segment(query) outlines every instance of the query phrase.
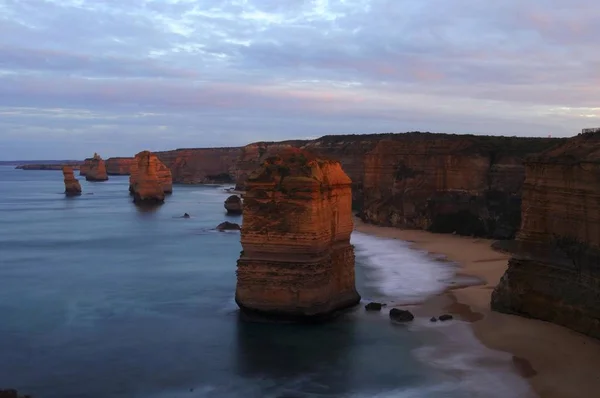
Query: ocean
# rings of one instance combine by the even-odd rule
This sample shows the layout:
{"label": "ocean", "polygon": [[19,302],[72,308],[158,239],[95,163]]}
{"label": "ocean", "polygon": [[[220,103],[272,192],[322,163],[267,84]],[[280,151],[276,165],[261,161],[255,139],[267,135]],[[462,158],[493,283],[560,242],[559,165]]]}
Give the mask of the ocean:
{"label": "ocean", "polygon": [[[476,341],[468,324],[459,320],[435,324],[421,316],[409,325],[391,324],[386,311],[368,314],[363,307],[370,299],[398,303],[416,303],[443,291],[453,279],[454,267],[410,247],[408,243],[355,232],[357,287],[364,302],[329,323],[314,325],[251,323],[240,320],[234,299],[236,261],[240,252],[239,232],[218,232],[213,229],[224,220],[241,223],[241,217],[226,217],[223,203],[228,195],[222,186],[174,186],[174,193],[157,209],[140,209],[133,204],[128,193],[128,176],[111,176],[109,182],[87,182],[80,176],[84,195],[66,199],[61,171],[23,171],[0,165],[0,388],[15,388],[36,398],[101,398],[258,397],[287,398],[314,397],[383,398],[528,397],[531,393],[527,383],[510,368],[510,355],[489,350]],[[180,218],[187,211],[189,219]]]}

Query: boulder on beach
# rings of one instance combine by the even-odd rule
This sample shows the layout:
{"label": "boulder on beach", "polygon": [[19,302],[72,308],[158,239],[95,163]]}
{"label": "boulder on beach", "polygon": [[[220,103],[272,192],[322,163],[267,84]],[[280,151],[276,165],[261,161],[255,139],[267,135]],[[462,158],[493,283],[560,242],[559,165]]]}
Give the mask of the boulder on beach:
{"label": "boulder on beach", "polygon": [[437,318],[441,321],[445,321],[453,319],[453,316],[449,314],[445,314],[441,315]]}
{"label": "boulder on beach", "polygon": [[225,221],[217,226],[216,228],[218,231],[237,230],[241,230],[241,228],[238,224]]}
{"label": "boulder on beach", "polygon": [[409,311],[396,308],[392,308],[389,313],[389,317],[393,320],[399,322],[408,322],[413,320],[414,319],[414,315]]}

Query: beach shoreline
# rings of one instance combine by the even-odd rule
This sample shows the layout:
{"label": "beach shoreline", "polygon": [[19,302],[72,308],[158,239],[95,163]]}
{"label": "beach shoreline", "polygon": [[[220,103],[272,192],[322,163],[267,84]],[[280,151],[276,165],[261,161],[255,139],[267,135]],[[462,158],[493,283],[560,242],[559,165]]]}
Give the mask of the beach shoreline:
{"label": "beach shoreline", "polygon": [[479,282],[459,283],[448,288],[445,292],[433,297],[415,308],[415,312],[423,314],[430,313],[434,314],[449,313],[459,320],[467,322],[472,329],[474,335],[486,348],[511,354],[514,370],[527,380],[537,395],[542,398],[591,398],[597,396],[600,384],[596,369],[600,369],[600,342],[571,330],[547,322],[494,312],[490,310],[490,295],[507,267],[510,255],[491,248],[492,240],[447,234],[436,234],[419,230],[408,230],[370,225],[355,218],[355,231],[384,238],[399,239],[410,243],[413,248],[425,251],[436,257],[441,257],[457,266],[456,277],[476,278]]}

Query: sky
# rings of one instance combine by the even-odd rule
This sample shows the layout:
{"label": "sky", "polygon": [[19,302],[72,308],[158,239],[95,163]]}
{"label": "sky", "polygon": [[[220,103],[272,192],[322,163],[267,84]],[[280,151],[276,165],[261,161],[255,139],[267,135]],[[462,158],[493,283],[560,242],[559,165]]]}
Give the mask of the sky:
{"label": "sky", "polygon": [[98,151],[103,157],[132,155],[144,149],[161,150],[188,147],[239,146],[255,141],[318,137],[326,134],[425,131],[528,136],[572,136],[586,127],[600,126],[600,53],[597,39],[600,35],[600,1],[592,0],[107,0],[0,0],[0,160],[27,159],[81,159]]}

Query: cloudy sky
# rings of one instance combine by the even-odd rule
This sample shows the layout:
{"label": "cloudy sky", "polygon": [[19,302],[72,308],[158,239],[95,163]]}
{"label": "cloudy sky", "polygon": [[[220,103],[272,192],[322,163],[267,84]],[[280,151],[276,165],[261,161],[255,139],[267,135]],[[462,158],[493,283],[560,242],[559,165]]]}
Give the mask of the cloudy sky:
{"label": "cloudy sky", "polygon": [[240,145],[253,141],[311,137],[340,133],[399,132],[411,130],[515,135],[566,136],[578,133],[583,127],[600,126],[600,50],[600,0],[87,0],[0,0],[0,159],[84,158],[96,151],[105,157],[132,154],[141,150]]}

